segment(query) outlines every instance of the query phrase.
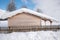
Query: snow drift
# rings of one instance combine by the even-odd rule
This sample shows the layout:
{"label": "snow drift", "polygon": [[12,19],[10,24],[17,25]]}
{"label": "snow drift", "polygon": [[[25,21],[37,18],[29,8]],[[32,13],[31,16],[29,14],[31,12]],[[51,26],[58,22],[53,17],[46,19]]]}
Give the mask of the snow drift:
{"label": "snow drift", "polygon": [[0,34],[0,40],[60,40],[60,31],[55,32],[53,31],[37,31],[35,32],[15,32],[8,34]]}

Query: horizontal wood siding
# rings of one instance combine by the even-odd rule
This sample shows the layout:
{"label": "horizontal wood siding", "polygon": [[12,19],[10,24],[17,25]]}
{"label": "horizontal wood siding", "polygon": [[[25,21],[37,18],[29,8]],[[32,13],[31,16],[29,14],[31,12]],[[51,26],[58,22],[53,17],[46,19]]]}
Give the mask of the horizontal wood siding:
{"label": "horizontal wood siding", "polygon": [[36,16],[24,13],[20,14],[18,14],[8,19],[8,26],[12,28],[18,28],[22,29],[26,28],[24,29],[29,28],[34,28],[35,27],[36,29],[37,26],[40,27],[40,18],[36,17]]}

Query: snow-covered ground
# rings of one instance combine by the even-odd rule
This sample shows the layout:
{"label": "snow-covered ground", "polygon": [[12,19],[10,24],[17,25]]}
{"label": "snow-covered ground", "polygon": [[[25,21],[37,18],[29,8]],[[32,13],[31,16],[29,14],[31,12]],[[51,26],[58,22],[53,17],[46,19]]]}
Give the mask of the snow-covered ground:
{"label": "snow-covered ground", "polygon": [[60,31],[39,31],[31,32],[33,31],[29,32],[15,32],[6,34],[0,33],[0,40],[60,40]]}

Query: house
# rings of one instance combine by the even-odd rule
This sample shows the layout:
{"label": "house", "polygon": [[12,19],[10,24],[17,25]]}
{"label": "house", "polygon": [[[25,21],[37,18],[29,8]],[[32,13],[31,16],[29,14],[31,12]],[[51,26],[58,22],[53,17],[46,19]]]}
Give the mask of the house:
{"label": "house", "polygon": [[21,9],[10,12],[5,13],[5,14],[0,16],[0,20],[3,19],[4,20],[8,19],[8,24],[9,30],[11,30],[15,31],[19,29],[21,30],[26,29],[36,29],[34,28],[38,29],[42,26],[41,23],[42,25],[41,21],[42,19],[45,23],[46,26],[46,21],[49,21],[50,23],[50,27],[52,24],[52,22],[56,22],[57,20],[51,17],[41,13],[39,13],[35,11],[25,8],[21,8]]}

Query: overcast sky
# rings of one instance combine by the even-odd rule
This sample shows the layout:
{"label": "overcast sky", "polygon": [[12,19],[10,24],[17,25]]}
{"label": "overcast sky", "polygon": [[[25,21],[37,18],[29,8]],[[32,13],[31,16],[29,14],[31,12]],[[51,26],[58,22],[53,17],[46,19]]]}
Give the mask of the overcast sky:
{"label": "overcast sky", "polygon": [[40,8],[43,12],[43,13],[53,17],[57,19],[59,22],[60,20],[60,0],[31,0],[36,4],[35,9],[38,8]]}

